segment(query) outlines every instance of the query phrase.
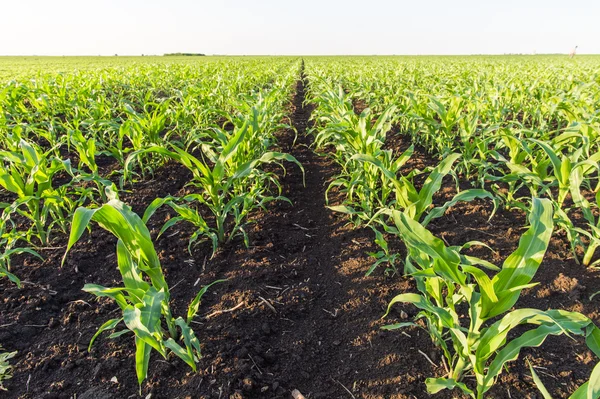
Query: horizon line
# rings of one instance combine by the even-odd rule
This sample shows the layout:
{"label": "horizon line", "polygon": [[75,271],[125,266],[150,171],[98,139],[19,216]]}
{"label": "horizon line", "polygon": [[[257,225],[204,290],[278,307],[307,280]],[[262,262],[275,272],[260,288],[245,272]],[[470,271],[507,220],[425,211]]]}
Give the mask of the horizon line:
{"label": "horizon line", "polygon": [[[414,54],[393,54],[389,53],[383,54],[213,54],[191,55],[176,55],[172,53],[156,54],[147,54],[143,53],[141,54],[80,54],[74,55],[30,54],[0,54],[0,57],[185,57],[189,58],[200,57],[349,57],[354,56],[358,57],[397,56],[493,56],[527,56],[562,55],[570,56],[568,53],[476,53],[438,54],[434,53]],[[575,55],[600,55],[600,53],[578,53]]]}

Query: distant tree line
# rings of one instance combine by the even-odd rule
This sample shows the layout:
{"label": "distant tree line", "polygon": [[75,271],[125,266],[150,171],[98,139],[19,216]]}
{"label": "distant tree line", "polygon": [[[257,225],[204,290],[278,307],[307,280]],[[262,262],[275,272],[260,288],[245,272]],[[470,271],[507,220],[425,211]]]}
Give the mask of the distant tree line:
{"label": "distant tree line", "polygon": [[166,56],[205,56],[205,54],[199,53],[167,53],[163,55]]}

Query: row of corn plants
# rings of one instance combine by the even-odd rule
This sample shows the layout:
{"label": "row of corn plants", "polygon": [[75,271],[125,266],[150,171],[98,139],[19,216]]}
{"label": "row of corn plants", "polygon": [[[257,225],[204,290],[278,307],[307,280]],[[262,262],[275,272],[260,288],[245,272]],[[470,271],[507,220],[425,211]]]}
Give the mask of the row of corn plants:
{"label": "row of corn plants", "polygon": [[[135,367],[140,389],[147,375],[151,354],[157,352],[166,359],[173,356],[179,357],[195,371],[200,357],[200,345],[191,324],[199,309],[202,296],[212,284],[206,286],[192,299],[184,316],[174,317],[171,310],[169,287],[146,224],[160,206],[170,206],[176,215],[161,228],[159,235],[178,222],[190,222],[196,229],[189,239],[190,245],[207,240],[212,242],[213,251],[239,235],[248,246],[248,237],[245,228],[253,211],[277,200],[290,201],[282,195],[278,176],[268,164],[304,169],[295,158],[277,150],[276,133],[285,130],[293,131],[285,116],[298,73],[299,61],[282,59],[276,63],[252,61],[206,64],[194,67],[187,65],[142,66],[131,69],[39,76],[36,80],[8,82],[0,94],[0,159],[4,167],[0,173],[2,219],[0,226],[0,243],[4,251],[0,256],[0,275],[20,285],[19,279],[10,269],[10,256],[25,254],[39,257],[39,250],[60,242],[70,230],[67,253],[94,222],[117,237],[117,265],[123,285],[114,287],[86,284],[83,290],[95,296],[112,298],[121,310],[121,317],[104,321],[90,341],[89,350],[102,332],[111,331],[110,339],[131,333],[136,348]],[[154,173],[156,168],[167,161],[178,163],[192,172],[185,196],[156,198],[140,216],[119,199],[119,192],[130,188],[131,184]],[[2,354],[2,380],[9,377],[10,366],[6,363],[15,353]],[[98,160],[109,157],[116,166],[109,171],[100,169]]]}
{"label": "row of corn plants", "polygon": [[[309,100],[316,105],[314,135],[317,149],[327,149],[343,170],[329,187],[339,187],[344,195],[343,203],[330,209],[348,214],[353,221],[375,227],[376,243],[382,248],[370,273],[380,263],[404,263],[404,275],[414,278],[419,293],[402,293],[391,300],[386,316],[395,304],[408,303],[420,309],[415,322],[403,322],[384,327],[389,330],[418,326],[425,329],[442,354],[447,375],[426,379],[428,393],[457,389],[474,398],[485,398],[508,363],[517,360],[522,348],[539,346],[551,335],[583,336],[589,349],[600,357],[600,331],[590,318],[576,312],[519,308],[520,292],[536,285],[534,279],[554,230],[563,230],[576,260],[586,266],[598,265],[598,217],[600,153],[597,108],[599,91],[587,76],[591,69],[553,63],[554,71],[541,71],[546,65],[540,62],[519,72],[520,62],[436,62],[432,60],[372,60],[371,59],[315,60],[309,71]],[[471,242],[452,247],[428,231],[426,225],[460,200],[489,199],[497,206],[519,209],[528,215],[530,224],[515,250],[501,266],[462,253],[465,249],[485,243]],[[411,170],[403,175],[403,168],[416,148],[441,160],[418,185],[412,179],[426,171]],[[600,398],[600,366],[595,367],[588,381],[572,394],[572,398]],[[458,193],[452,200],[434,207],[432,199],[447,174],[455,179]],[[393,126],[413,143],[402,155],[383,148]],[[404,259],[388,250],[390,236],[403,241],[408,253]],[[534,369],[530,367],[533,380],[545,398],[551,397]],[[458,191],[459,180],[471,182],[472,189]],[[367,106],[359,115],[353,111],[357,100]],[[567,79],[557,80],[557,69],[570,74]],[[533,83],[527,80],[532,72],[539,78]],[[478,64],[481,73],[473,74],[473,64]]]}
{"label": "row of corn plants", "polygon": [[[477,198],[494,200],[493,195],[486,190],[477,188],[460,191],[446,203],[434,206],[434,195],[439,191],[446,176],[457,177],[452,167],[462,156],[458,153],[451,153],[437,165],[423,170],[413,169],[406,173],[404,167],[414,153],[414,146],[410,146],[402,154],[396,154],[390,149],[385,149],[386,136],[398,119],[398,108],[392,105],[376,117],[368,107],[358,115],[349,97],[339,83],[318,74],[310,75],[309,100],[317,106],[312,116],[315,122],[313,130],[315,147],[319,150],[329,150],[328,154],[335,159],[341,171],[329,185],[325,198],[329,202],[328,194],[333,187],[343,194],[342,204],[329,206],[334,211],[349,215],[355,225],[366,224],[373,228],[377,237],[376,243],[381,247],[381,252],[374,254],[377,259],[369,275],[378,264],[386,263],[395,268],[395,256],[389,253],[387,244],[381,230],[386,230],[391,210],[404,211],[414,219],[426,225],[432,220],[443,215],[446,210],[460,201],[470,201]],[[425,183],[420,186],[416,182],[423,179]]]}
{"label": "row of corn plants", "polygon": [[[56,235],[66,233],[77,206],[106,203],[105,188],[116,182],[124,190],[140,176],[146,176],[171,157],[147,149],[160,147],[173,151],[199,154],[202,162],[210,168],[231,137],[237,136],[224,128],[235,123],[235,131],[244,131],[244,145],[264,151],[274,145],[273,132],[284,127],[283,112],[292,88],[297,61],[284,59],[274,64],[261,61],[207,63],[191,66],[186,64],[162,65],[142,65],[134,67],[84,71],[60,74],[41,74],[35,78],[11,81],[0,89],[0,161],[3,167],[0,173],[0,186],[6,195],[1,196],[0,242],[3,255],[0,264],[0,273],[18,283],[16,276],[10,272],[10,256],[51,246]],[[240,202],[239,197],[219,218],[218,242],[225,242],[225,220],[233,214],[237,219],[237,230],[243,229],[243,220],[254,206],[248,197]],[[268,189],[262,190],[255,187],[254,193],[259,203],[268,203]],[[276,186],[276,178],[267,174],[259,187]],[[236,156],[237,163],[264,155],[256,153]],[[214,212],[223,212],[217,209],[225,199],[220,194],[215,197]],[[261,163],[281,161],[283,155],[271,154],[274,159],[263,159]],[[113,165],[108,169],[99,167],[99,161]]]}
{"label": "row of corn plants", "polygon": [[473,186],[491,192],[506,208],[519,208],[526,212],[531,194],[551,199],[555,207],[555,221],[558,228],[567,238],[575,259],[586,266],[596,266],[600,261],[598,208],[600,145],[600,126],[597,109],[600,97],[596,81],[599,74],[593,60],[583,59],[576,64],[551,57],[531,59],[475,57],[468,62],[450,57],[446,59],[435,58],[379,59],[313,60],[312,67],[319,79],[335,76],[335,81],[346,89],[347,105],[361,99],[375,115],[384,115],[391,107],[395,107],[394,122],[400,133],[410,138],[411,142],[430,155],[441,159],[453,153],[461,154],[451,172]]}

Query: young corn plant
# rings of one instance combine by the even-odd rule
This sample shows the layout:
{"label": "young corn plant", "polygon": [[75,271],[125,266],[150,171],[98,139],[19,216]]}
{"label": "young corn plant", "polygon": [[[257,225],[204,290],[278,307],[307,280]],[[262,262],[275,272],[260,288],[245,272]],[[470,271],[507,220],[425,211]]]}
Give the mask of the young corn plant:
{"label": "young corn plant", "polygon": [[126,145],[125,138],[128,137],[128,133],[131,128],[131,123],[125,122],[123,123],[108,130],[108,131],[103,138],[102,142],[98,142],[99,152],[97,153],[109,156],[115,159],[122,168],[124,166],[127,155],[132,149]]}
{"label": "young corn plant", "polygon": [[[448,368],[448,374],[439,378],[428,378],[426,382],[428,393],[433,394],[445,389],[459,389],[474,398],[481,399],[494,384],[506,363],[517,359],[522,348],[540,346],[549,335],[571,334],[585,336],[587,345],[600,357],[600,331],[589,318],[578,313],[559,310],[518,309],[509,311],[518,301],[521,291],[537,284],[531,282],[543,258],[553,230],[552,205],[551,200],[534,198],[529,216],[530,227],[521,238],[517,250],[508,257],[501,268],[483,260],[461,254],[461,247],[448,247],[410,216],[402,212],[394,211],[393,216],[399,235],[408,248],[407,269],[416,280],[419,294],[400,294],[391,300],[386,315],[396,303],[409,303],[421,309],[417,317],[424,319],[432,341],[441,349]],[[534,328],[514,336],[516,326],[528,325]],[[389,330],[405,327],[415,323],[402,323],[384,327]],[[475,387],[462,381],[466,376],[475,376]],[[491,278],[480,267],[496,273]]]}
{"label": "young corn plant", "polygon": [[337,112],[329,119],[323,117],[327,122],[326,126],[318,131],[315,136],[315,146],[320,147],[331,145],[336,148],[335,158],[342,168],[342,172],[330,184],[326,192],[326,202],[328,203],[328,195],[331,188],[338,187],[346,196],[343,205],[330,207],[330,209],[350,215],[356,224],[367,221],[371,218],[378,208],[386,205],[390,200],[390,196],[393,188],[385,175],[377,167],[362,161],[362,157],[378,160],[385,168],[396,172],[408,161],[414,150],[412,146],[395,160],[392,151],[383,149],[387,133],[391,129],[395,116],[396,106],[391,106],[385,109],[377,118],[373,119],[369,108],[365,109],[358,116],[352,111],[351,104],[345,100],[343,90],[335,97],[333,92],[325,99],[333,103],[326,103],[325,109],[333,108]]}
{"label": "young corn plant", "polygon": [[423,184],[420,190],[417,189],[411,179],[411,174],[407,177],[402,176],[398,177],[393,171],[386,169],[384,165],[376,159],[371,157],[357,157],[361,161],[371,163],[377,167],[389,180],[393,184],[395,201],[388,205],[388,208],[381,209],[376,216],[377,217],[381,214],[390,214],[390,209],[402,210],[414,220],[419,221],[425,226],[433,219],[442,216],[447,209],[461,201],[468,201],[478,198],[486,198],[493,199],[493,196],[488,192],[482,189],[471,189],[462,191],[457,194],[449,201],[439,207],[432,208],[434,194],[441,188],[443,178],[451,172],[454,162],[460,158],[460,154],[455,153],[447,156],[433,169]]}
{"label": "young corn plant", "polygon": [[522,137],[504,131],[501,135],[501,141],[508,153],[508,158],[504,157],[499,151],[492,151],[492,157],[506,166],[509,171],[498,176],[488,175],[484,178],[493,181],[501,181],[509,184],[508,190],[505,195],[497,191],[497,195],[503,198],[506,204],[524,209],[524,198],[515,198],[515,193],[521,188],[527,188],[532,196],[543,196],[553,199],[558,209],[563,209],[563,205],[569,193],[573,196],[579,195],[573,191],[572,179],[576,179],[579,183],[591,188],[591,177],[598,169],[598,163],[600,159],[600,152],[590,153],[589,146],[573,147],[577,143],[585,142],[578,133],[567,132],[557,136],[551,140],[543,140],[526,136]]}
{"label": "young corn plant", "polygon": [[[600,170],[599,164],[600,160],[600,151],[590,155],[586,156],[584,152],[584,148],[580,148],[570,151],[568,155],[561,154],[560,150],[556,150],[547,142],[535,139],[529,139],[538,145],[544,151],[547,156],[552,167],[552,174],[554,178],[554,185],[558,187],[558,193],[555,200],[561,209],[568,194],[570,191],[572,196],[578,196],[581,185],[588,180],[591,174]],[[579,184],[577,185],[572,184],[573,179]]]}
{"label": "young corn plant", "polygon": [[[312,100],[317,107],[310,117],[315,121],[317,125],[322,126],[327,131],[331,125],[335,129],[346,124],[348,120],[354,113],[351,99],[345,93],[343,88],[340,84],[337,89],[329,88],[315,96]],[[315,147],[320,148],[326,145],[333,143],[338,140],[330,140],[332,131],[320,133],[323,130],[319,129],[315,138]],[[312,87],[316,87],[315,81],[309,88],[309,92]]]}
{"label": "young corn plant", "polygon": [[[153,152],[172,159],[180,163],[190,170],[193,176],[188,185],[197,188],[201,193],[187,195],[177,203],[173,197],[154,201],[152,208],[166,204],[170,205],[180,216],[175,220],[186,220],[192,222],[198,229],[192,238],[193,242],[201,234],[207,234],[213,242],[213,249],[229,241],[237,234],[242,234],[247,243],[247,236],[243,228],[247,215],[251,210],[264,206],[267,202],[275,200],[290,201],[285,197],[268,195],[269,188],[274,185],[280,192],[280,186],[276,176],[272,173],[264,172],[259,166],[272,163],[282,165],[282,161],[293,162],[304,172],[300,163],[291,155],[272,151],[256,154],[256,158],[243,159],[236,157],[237,151],[243,147],[244,139],[248,131],[248,126],[244,125],[225,141],[220,152],[208,152],[209,161],[200,160],[184,150],[174,146],[170,150],[163,147],[153,147],[133,153],[126,162],[125,174],[127,174],[131,160],[141,153]],[[213,214],[215,226],[209,226],[196,210],[190,207],[191,202],[204,206]],[[233,224],[228,232],[228,221],[233,218]],[[169,222],[168,228],[175,222]]]}
{"label": "young corn plant", "polygon": [[389,132],[393,124],[395,118],[394,114],[396,110],[396,106],[390,106],[373,121],[370,109],[365,109],[359,116],[353,113],[345,113],[342,120],[331,122],[323,128],[318,130],[315,136],[315,147],[322,148],[329,145],[333,145],[336,150],[335,157],[337,162],[343,166],[351,157],[357,154],[362,154],[376,156],[380,153],[385,142],[387,132]]}
{"label": "young corn plant", "polygon": [[[559,225],[567,234],[575,259],[579,261],[576,247],[584,247],[584,253],[581,263],[585,266],[590,266],[595,252],[600,243],[600,219],[596,220],[592,205],[584,196],[581,191],[583,187],[591,189],[591,177],[600,171],[600,151],[586,156],[584,146],[570,151],[567,155],[563,155],[560,150],[555,150],[550,143],[535,139],[529,139],[540,147],[547,156],[552,167],[553,182],[552,186],[557,187],[558,195],[547,194],[551,197],[555,197],[554,201]],[[568,215],[568,210],[563,209],[568,193],[573,201],[573,208],[581,210],[588,227],[589,231],[575,226]],[[559,141],[563,136],[572,137],[573,134],[566,133],[558,137],[555,141]],[[583,242],[581,237],[587,237],[589,243],[587,247]],[[597,206],[600,195],[598,190],[596,197],[595,206]]]}
{"label": "young corn plant", "polygon": [[7,389],[3,386],[4,381],[12,378],[12,367],[8,361],[16,356],[17,352],[4,352],[2,347],[0,346],[0,353],[0,391],[6,391]]}
{"label": "young corn plant", "polygon": [[[398,234],[397,228],[389,226],[388,219],[393,216],[394,211],[402,211],[408,216],[426,226],[434,219],[441,217],[448,209],[460,202],[467,202],[476,199],[491,199],[494,203],[494,210],[490,218],[494,215],[497,204],[492,194],[482,189],[470,189],[459,192],[450,200],[438,207],[433,207],[433,196],[441,187],[443,178],[451,172],[454,162],[460,158],[460,154],[452,154],[447,157],[434,168],[419,191],[415,186],[412,180],[412,173],[408,176],[398,176],[384,165],[381,161],[373,157],[360,156],[354,157],[359,161],[370,164],[382,173],[385,178],[393,200],[381,205],[379,209],[369,220],[368,226],[374,222],[380,224],[387,233]],[[388,263],[394,271],[398,256],[389,252],[387,243],[383,235],[374,228],[377,236],[375,241],[382,250],[371,255],[377,259],[366,275],[370,275],[379,264]],[[352,209],[344,206],[330,207],[337,211],[350,214],[357,213]]]}
{"label": "young corn plant", "polygon": [[[514,207],[527,212],[526,204],[528,196],[517,197],[519,190],[526,188],[531,196],[540,196],[551,191],[548,170],[550,163],[544,156],[534,150],[528,140],[524,137],[527,133],[522,130],[516,132],[507,128],[502,130],[498,133],[499,137],[496,141],[496,150],[490,152],[490,157],[497,163],[495,170],[488,170],[483,178],[484,181],[493,182],[492,187],[496,196],[501,199],[507,209]],[[496,182],[501,182],[507,185],[506,189],[501,190]]]}
{"label": "young corn plant", "polygon": [[147,375],[150,358],[153,350],[157,351],[165,360],[168,356],[169,352],[180,358],[194,370],[201,355],[199,342],[190,324],[198,311],[202,296],[210,286],[223,280],[218,280],[200,290],[188,307],[186,318],[172,316],[170,305],[170,292],[148,230],[142,219],[125,204],[118,199],[115,192],[108,189],[109,202],[98,208],[92,209],[80,207],[74,214],[72,228],[63,264],[69,251],[80,238],[91,221],[95,221],[103,228],[117,237],[117,263],[123,282],[123,287],[106,287],[95,284],[86,284],[83,290],[99,297],[107,297],[113,299],[122,311],[122,317],[109,320],[102,324],[92,338],[89,345],[89,351],[95,340],[102,332],[115,329],[121,322],[125,324],[126,329],[112,334],[112,339],[127,333],[133,333],[136,348],[135,367],[140,388]]}
{"label": "young corn plant", "polygon": [[[166,129],[168,125],[170,115],[169,106],[170,102],[166,100],[159,103],[150,101],[147,95],[141,112],[136,111],[133,105],[126,102],[122,105],[128,117],[123,123],[122,130],[124,137],[130,141],[132,150],[137,151],[150,147],[158,146],[169,141],[168,137],[164,137]],[[156,153],[146,153],[140,152],[136,158],[139,168],[143,177],[147,173],[152,174],[158,165],[163,162],[163,157],[156,157]]]}
{"label": "young corn plant", "polygon": [[11,257],[22,254],[28,254],[36,257],[41,260],[43,259],[37,252],[30,248],[13,248],[8,244],[6,240],[1,240],[0,245],[4,244],[5,246],[3,251],[0,255],[0,278],[5,277],[15,284],[20,288],[21,284],[20,280],[15,274],[11,273],[11,269],[10,265]]}
{"label": "young corn plant", "polygon": [[65,195],[66,185],[55,189],[52,185],[55,175],[62,171],[68,172],[71,168],[69,161],[64,161],[52,156],[47,152],[43,152],[40,147],[33,143],[21,139],[19,152],[0,151],[0,162],[4,163],[4,167],[0,172],[0,185],[8,191],[16,195],[17,199],[4,209],[4,216],[16,213],[28,219],[31,223],[31,227],[25,234],[25,239],[32,244],[32,237],[37,238],[39,245],[44,246],[48,244],[52,230],[56,226],[65,232],[68,224],[68,217],[74,207],[72,201]]}
{"label": "young corn plant", "polygon": [[141,149],[146,146],[159,145],[162,139],[161,135],[164,131],[168,124],[170,113],[169,109],[170,101],[166,100],[159,103],[150,101],[151,99],[147,94],[143,106],[143,110],[139,112],[135,110],[134,106],[126,102],[122,105],[128,117],[127,121],[131,122],[132,129],[129,130],[129,138],[135,150]]}
{"label": "young corn plant", "polygon": [[456,147],[462,156],[457,165],[454,172],[458,175],[463,173],[465,180],[480,179],[480,187],[484,187],[483,178],[492,167],[489,160],[493,152],[491,145],[496,139],[494,132],[498,129],[497,125],[479,129],[479,114],[465,115],[459,122],[460,129],[456,137],[461,139]]}
{"label": "young corn plant", "polygon": [[435,148],[436,151],[441,154],[452,152],[457,135],[460,122],[463,118],[462,111],[464,107],[465,99],[457,96],[452,97],[445,101],[445,104],[441,101],[433,96],[429,96],[430,101],[428,105],[427,113],[420,115],[422,121],[426,128],[423,132],[430,148]]}
{"label": "young corn plant", "polygon": [[[574,246],[580,245],[585,250],[581,262],[584,266],[595,267],[600,264],[600,259],[594,260],[594,256],[600,244],[600,215],[597,219],[593,211],[595,206],[597,211],[600,203],[600,191],[596,192],[595,199],[591,204],[578,190],[578,180],[576,177],[571,180],[572,190],[572,196],[575,206],[581,210],[587,223],[588,230],[573,226],[569,218],[566,224],[567,234]],[[582,242],[581,237],[587,237],[588,241],[587,246]],[[578,235],[578,238],[572,236],[573,232]],[[577,260],[577,255],[574,248],[574,253]]]}
{"label": "young corn plant", "polygon": [[98,167],[96,163],[96,139],[86,139],[83,134],[79,129],[74,129],[69,132],[69,143],[76,151],[79,157],[79,164],[77,167],[81,170],[83,166],[86,166],[92,174],[98,174]]}
{"label": "young corn plant", "polygon": [[[343,168],[344,172],[331,182],[326,191],[326,203],[329,203],[328,194],[333,187],[339,187],[347,195],[342,205],[334,206],[329,206],[330,210],[347,214],[351,216],[356,224],[367,222],[372,219],[378,209],[387,206],[394,201],[394,194],[396,175],[404,164],[408,161],[414,150],[412,145],[400,156],[394,160],[392,150],[382,150],[377,152],[377,156],[362,154],[356,154],[351,157]],[[394,179],[389,178],[393,175]]]}

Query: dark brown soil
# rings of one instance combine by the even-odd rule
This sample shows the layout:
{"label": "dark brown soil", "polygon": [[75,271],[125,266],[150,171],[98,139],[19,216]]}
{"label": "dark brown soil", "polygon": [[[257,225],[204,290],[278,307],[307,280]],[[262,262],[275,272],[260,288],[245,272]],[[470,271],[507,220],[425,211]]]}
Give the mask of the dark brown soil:
{"label": "dark brown soil", "polygon": [[[317,155],[309,147],[312,139],[305,134],[311,107],[303,107],[305,81],[299,80],[291,117],[299,135],[293,146],[294,133],[281,132],[280,147],[294,155],[305,167],[305,187],[300,170],[290,165],[280,181],[293,206],[282,202],[270,205],[268,212],[255,214],[256,223],[249,228],[251,247],[246,249],[238,239],[210,259],[210,245],[201,245],[190,255],[187,250],[190,226],[178,225],[155,242],[170,287],[175,315],[182,315],[200,287],[217,279],[228,278],[227,282],[213,286],[206,296],[194,327],[204,350],[197,374],[181,361],[171,358],[166,361],[154,353],[142,394],[158,398],[288,398],[296,388],[308,398],[427,398],[424,381],[427,377],[444,375],[438,350],[433,347],[426,331],[414,327],[401,332],[384,332],[378,328],[385,324],[409,319],[417,313],[411,306],[397,306],[387,320],[380,319],[388,302],[397,294],[415,289],[409,278],[386,276],[380,269],[370,277],[363,276],[373,261],[366,253],[377,250],[370,229],[353,229],[344,218],[326,209],[323,192],[338,169],[328,157]],[[86,346],[99,325],[118,314],[118,307],[110,300],[98,299],[80,290],[85,283],[119,286],[115,255],[115,239],[95,225],[91,234],[83,237],[60,268],[64,248],[43,250],[44,263],[22,256],[14,262],[14,272],[25,281],[21,290],[1,279],[0,345],[19,352],[14,363],[14,378],[6,383],[2,398],[133,398],[138,396],[132,337],[128,334],[111,341],[103,334],[89,354]],[[556,398],[565,397],[587,379],[595,360],[582,341],[551,337],[540,349],[525,350],[501,377],[490,398],[534,398],[535,391],[524,359],[544,368],[540,375]],[[560,236],[556,237],[535,279],[540,285],[525,292],[518,306],[578,310],[600,322],[595,303],[587,298],[600,288],[598,273],[577,266]],[[429,225],[431,230],[450,244],[461,244],[469,240],[480,240],[495,247],[496,255],[477,248],[471,253],[499,264],[515,249],[527,222],[522,214],[500,210],[488,224],[491,205],[481,200],[459,205]],[[169,163],[157,172],[153,180],[139,184],[122,197],[140,214],[155,197],[180,193],[190,176],[186,169]],[[421,168],[437,162],[418,150],[409,166]],[[151,218],[150,228],[155,235],[170,213],[164,209]],[[454,183],[448,180],[435,201],[443,202],[454,193]],[[435,397],[450,398],[459,394],[446,392]],[[398,145],[407,146],[403,139],[397,138]]]}

